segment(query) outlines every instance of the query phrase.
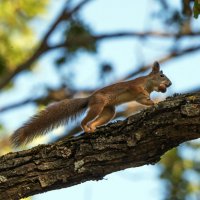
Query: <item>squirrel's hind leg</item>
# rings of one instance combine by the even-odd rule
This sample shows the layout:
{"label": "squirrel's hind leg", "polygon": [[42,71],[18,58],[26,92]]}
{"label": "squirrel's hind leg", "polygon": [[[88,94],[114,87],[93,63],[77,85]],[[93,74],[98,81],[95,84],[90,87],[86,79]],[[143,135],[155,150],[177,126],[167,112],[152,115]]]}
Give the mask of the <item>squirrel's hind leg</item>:
{"label": "squirrel's hind leg", "polygon": [[104,108],[105,104],[103,103],[95,103],[97,104],[93,104],[89,106],[89,109],[87,114],[85,118],[82,120],[81,125],[82,129],[86,132],[91,132],[90,127],[88,125],[89,122],[93,120],[101,113]]}
{"label": "squirrel's hind leg", "polygon": [[115,115],[115,107],[113,106],[106,106],[96,119],[89,123],[88,126],[90,130],[90,132],[94,132],[96,129],[96,127],[103,125],[109,122]]}

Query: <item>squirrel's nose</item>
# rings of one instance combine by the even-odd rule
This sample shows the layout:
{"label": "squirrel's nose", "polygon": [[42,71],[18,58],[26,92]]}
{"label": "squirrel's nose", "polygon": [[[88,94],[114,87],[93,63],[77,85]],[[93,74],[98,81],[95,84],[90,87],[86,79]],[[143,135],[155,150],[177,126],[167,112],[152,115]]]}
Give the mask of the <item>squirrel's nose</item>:
{"label": "squirrel's nose", "polygon": [[170,80],[167,86],[168,86],[168,87],[172,85],[172,82]]}

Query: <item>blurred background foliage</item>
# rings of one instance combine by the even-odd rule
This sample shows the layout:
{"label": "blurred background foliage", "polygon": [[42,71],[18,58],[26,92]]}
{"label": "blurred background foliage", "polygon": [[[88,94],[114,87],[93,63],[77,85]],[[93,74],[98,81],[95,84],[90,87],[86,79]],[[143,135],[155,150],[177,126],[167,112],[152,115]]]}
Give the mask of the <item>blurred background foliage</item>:
{"label": "blurred background foliage", "polygon": [[31,1],[21,0],[8,0],[10,1],[1,0],[0,3],[0,42],[1,40],[0,47],[0,75],[2,76],[5,74],[9,73],[15,69],[18,64],[23,62],[30,55],[33,48],[36,44],[36,39],[33,30],[30,25],[31,21],[39,17],[45,13],[46,8],[48,4],[48,0],[41,1],[29,0]]}
{"label": "blurred background foliage", "polygon": [[[99,43],[113,39],[119,40],[128,37],[133,37],[142,42],[150,42],[145,38],[152,37],[157,37],[158,35],[171,41],[165,50],[165,55],[158,59],[161,63],[182,56],[198,51],[200,48],[195,41],[200,35],[199,26],[195,26],[195,21],[200,12],[200,5],[198,0],[180,0],[175,2],[168,0],[153,0],[154,5],[149,18],[156,21],[157,25],[153,25],[141,35],[141,32],[127,31],[103,33],[98,33],[94,29],[81,15],[81,9],[91,2],[88,0],[78,2],[72,0],[64,2],[62,8],[54,18],[49,17],[52,11],[52,1],[48,0],[39,1],[35,0],[0,0],[0,92],[4,99],[3,103],[0,106],[0,112],[2,116],[8,112],[16,112],[29,104],[34,105],[39,110],[49,103],[66,98],[71,98],[79,96],[85,96],[91,93],[96,89],[105,85],[128,78],[133,78],[144,73],[149,69],[151,62],[136,58],[138,61],[135,68],[126,75],[120,77],[116,80],[111,78],[115,75],[116,68],[110,59],[104,60],[98,58]],[[187,200],[192,199],[196,200],[200,199],[200,167],[199,158],[196,153],[199,152],[199,142],[188,142],[181,146],[168,152],[157,166],[160,171],[160,179],[163,180],[165,191],[163,199],[168,200]],[[96,72],[97,78],[95,87],[89,87],[76,84],[77,80],[82,77],[84,66],[71,67],[73,62],[81,55],[86,54],[92,56],[97,60],[96,64],[98,69]],[[21,82],[18,80],[27,74],[23,73],[29,71],[32,81],[37,83],[38,78],[35,73],[39,68],[43,55],[48,61],[47,65],[52,64],[55,77],[49,78],[49,82],[31,85],[27,80]],[[2,155],[12,150],[8,138],[11,133],[8,127],[13,123],[13,119],[6,122],[0,120],[0,154]],[[132,103],[119,108],[116,118],[126,117],[144,107],[135,103]],[[80,131],[80,127],[75,124],[70,125],[72,126],[59,130],[62,134],[57,137],[52,138],[48,138],[49,142],[57,140],[68,135],[74,134]],[[34,26],[35,21],[39,24],[43,19],[48,19],[46,29],[39,37],[36,27],[40,29],[40,25]],[[29,89],[27,94],[19,90],[21,84]],[[200,84],[197,87],[185,92],[200,91]],[[57,81],[56,87],[50,83],[56,77]],[[14,121],[20,120],[21,115],[17,114],[19,117],[15,117]],[[10,94],[13,98],[11,104],[8,99]],[[47,138],[36,141],[42,144]],[[185,36],[190,42],[185,45]],[[42,92],[38,95],[36,91],[40,90],[43,88]],[[156,101],[162,100],[157,97]],[[20,122],[15,126],[20,126]],[[47,66],[44,70],[48,70]]]}

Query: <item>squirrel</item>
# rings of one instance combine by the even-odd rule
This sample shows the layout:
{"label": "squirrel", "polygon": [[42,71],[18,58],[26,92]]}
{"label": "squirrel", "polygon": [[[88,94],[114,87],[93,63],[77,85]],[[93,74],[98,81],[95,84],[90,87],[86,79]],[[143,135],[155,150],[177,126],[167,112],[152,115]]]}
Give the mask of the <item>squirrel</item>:
{"label": "squirrel", "polygon": [[132,101],[136,101],[144,105],[151,106],[155,104],[150,98],[150,93],[154,91],[165,93],[167,89],[172,83],[162,71],[160,71],[160,66],[157,61],[153,63],[152,71],[148,75],[131,80],[114,84],[103,88],[96,91],[88,97],[84,98],[66,99],[59,101],[48,106],[38,114],[34,116],[27,122],[21,127],[15,131],[11,137],[11,141],[14,146],[17,147],[23,144],[25,144],[33,140],[37,136],[46,134],[49,131],[71,120],[75,119],[78,115],[82,113],[88,109],[87,115],[85,117],[82,121],[81,124],[82,129],[86,132],[94,132],[96,129],[96,127],[103,125],[109,122],[115,115],[115,106],[128,102]]}

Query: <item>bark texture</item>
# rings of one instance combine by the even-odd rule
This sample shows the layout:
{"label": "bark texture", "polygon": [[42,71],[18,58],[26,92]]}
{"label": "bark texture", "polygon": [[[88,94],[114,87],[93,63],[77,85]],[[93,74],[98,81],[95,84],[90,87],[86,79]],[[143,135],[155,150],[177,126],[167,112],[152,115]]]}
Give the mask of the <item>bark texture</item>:
{"label": "bark texture", "polygon": [[51,190],[68,187],[90,180],[100,180],[106,175],[110,173],[132,167],[136,167],[148,164],[153,164],[157,163],[162,155],[170,149],[177,146],[183,142],[190,140],[195,139],[200,137],[200,93],[193,93],[195,94],[175,95],[154,106],[144,110],[137,114],[129,117],[125,120],[112,123],[100,128],[94,134],[84,134],[78,137],[69,139],[65,139],[56,143],[48,145],[40,145],[29,150],[11,153],[0,157],[0,199],[16,200],[25,197]]}

